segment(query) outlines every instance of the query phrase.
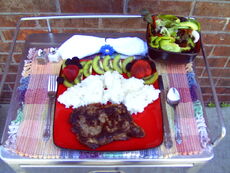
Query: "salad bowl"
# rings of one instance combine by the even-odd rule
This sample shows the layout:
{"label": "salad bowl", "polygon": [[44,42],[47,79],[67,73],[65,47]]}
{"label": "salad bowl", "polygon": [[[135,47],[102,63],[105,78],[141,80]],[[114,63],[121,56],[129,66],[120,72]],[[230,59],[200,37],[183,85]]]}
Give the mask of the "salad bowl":
{"label": "salad bowl", "polygon": [[187,63],[193,61],[198,54],[200,50],[200,43],[201,45],[200,36],[200,25],[196,20],[192,19],[170,15],[152,15],[146,19],[147,23],[146,37],[148,48],[148,55],[150,59],[156,60],[156,59],[172,63]]}

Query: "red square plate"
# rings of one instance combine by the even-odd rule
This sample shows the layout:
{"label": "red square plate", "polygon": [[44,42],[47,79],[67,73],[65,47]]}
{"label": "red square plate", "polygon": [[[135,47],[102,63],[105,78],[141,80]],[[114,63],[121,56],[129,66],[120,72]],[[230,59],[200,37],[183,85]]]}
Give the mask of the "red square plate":
{"label": "red square plate", "polygon": [[[144,138],[131,138],[125,141],[115,141],[109,144],[104,145],[96,149],[92,149],[84,145],[79,142],[76,136],[71,129],[71,125],[69,119],[70,119],[70,115],[73,110],[72,108],[65,108],[65,106],[57,101],[56,102],[54,117],[53,138],[55,145],[62,148],[78,150],[97,151],[120,151],[137,150],[146,149],[150,148],[155,147],[161,144],[163,139],[163,130],[162,113],[161,109],[160,98],[157,99],[157,100],[150,104],[145,108],[144,112],[136,114],[137,115],[132,115],[134,122],[138,125],[144,130],[145,134]],[[57,97],[63,93],[67,88],[61,84],[58,86]],[[158,81],[154,83],[154,87],[158,89]]]}

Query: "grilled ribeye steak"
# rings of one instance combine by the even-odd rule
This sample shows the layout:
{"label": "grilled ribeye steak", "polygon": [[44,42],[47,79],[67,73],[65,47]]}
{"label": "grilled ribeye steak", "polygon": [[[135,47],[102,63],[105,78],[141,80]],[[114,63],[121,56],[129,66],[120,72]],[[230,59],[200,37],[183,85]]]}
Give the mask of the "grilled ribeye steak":
{"label": "grilled ribeye steak", "polygon": [[131,116],[126,107],[122,104],[113,104],[107,105],[95,104],[91,104],[86,106],[82,106],[78,108],[73,110],[71,117],[72,131],[76,134],[79,141],[90,148],[95,149],[103,145],[119,140],[127,140],[131,137],[142,137],[145,135],[143,129],[136,124],[133,120]]}

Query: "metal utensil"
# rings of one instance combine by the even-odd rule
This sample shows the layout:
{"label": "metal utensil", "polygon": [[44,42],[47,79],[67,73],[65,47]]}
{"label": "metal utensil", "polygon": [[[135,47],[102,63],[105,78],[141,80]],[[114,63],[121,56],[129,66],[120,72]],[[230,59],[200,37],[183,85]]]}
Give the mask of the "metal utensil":
{"label": "metal utensil", "polygon": [[51,135],[50,133],[51,121],[53,107],[55,99],[57,88],[57,76],[55,75],[50,75],[48,81],[48,96],[49,98],[48,109],[46,122],[45,131],[43,135],[44,140],[47,141],[48,141]]}
{"label": "metal utensil", "polygon": [[164,131],[164,143],[165,147],[169,149],[170,148],[173,146],[173,141],[172,143],[170,128],[167,114],[166,109],[166,102],[165,104],[166,98],[166,90],[165,92],[163,83],[162,79],[162,76],[160,75],[158,79],[159,83],[159,87],[161,91],[160,96],[161,100],[162,114],[163,118],[163,122],[164,126],[163,125]]}
{"label": "metal utensil", "polygon": [[174,118],[175,134],[175,139],[178,144],[181,144],[182,140],[182,137],[180,128],[178,120],[178,116],[177,113],[176,108],[180,101],[180,95],[177,89],[173,87],[174,88],[170,88],[167,94],[167,100],[168,104],[172,106],[174,110]]}

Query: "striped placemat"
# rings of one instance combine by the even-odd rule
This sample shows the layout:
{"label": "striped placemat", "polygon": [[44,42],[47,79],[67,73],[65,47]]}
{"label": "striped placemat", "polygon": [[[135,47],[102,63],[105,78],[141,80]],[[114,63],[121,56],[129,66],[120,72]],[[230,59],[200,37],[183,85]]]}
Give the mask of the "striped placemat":
{"label": "striped placemat", "polygon": [[[182,135],[182,143],[177,145],[175,139],[173,115],[174,116],[173,108],[166,103],[166,110],[169,121],[170,129],[173,142],[173,146],[169,149],[165,148],[164,143],[158,147],[145,150],[117,152],[97,152],[77,151],[58,148],[53,144],[52,135],[48,142],[44,142],[42,135],[44,130],[48,105],[48,98],[47,94],[48,78],[48,74],[59,74],[60,67],[62,62],[56,63],[39,64],[36,60],[38,52],[35,48],[29,50],[27,57],[18,89],[18,100],[21,104],[18,110],[18,115],[16,119],[12,121],[9,127],[9,137],[4,146],[8,149],[22,156],[34,158],[40,158],[44,159],[49,158],[78,158],[83,159],[87,158],[108,159],[119,159],[132,158],[136,159],[141,158],[166,158],[181,155],[190,155],[199,154],[208,149],[209,140],[205,122],[203,108],[201,102],[198,97],[198,85],[195,78],[195,74],[192,69],[192,64],[183,64],[179,65],[175,64],[167,64],[159,62],[156,62],[157,71],[162,76],[164,88],[176,87],[179,91],[181,96],[181,101],[177,108]],[[49,49],[45,49],[47,52]]]}

